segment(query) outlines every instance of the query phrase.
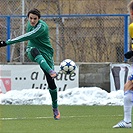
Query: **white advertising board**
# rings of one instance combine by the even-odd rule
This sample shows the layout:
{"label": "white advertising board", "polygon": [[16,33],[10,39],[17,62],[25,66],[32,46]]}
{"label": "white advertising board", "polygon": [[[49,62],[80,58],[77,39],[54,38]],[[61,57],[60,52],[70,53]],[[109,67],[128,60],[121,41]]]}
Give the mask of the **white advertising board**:
{"label": "white advertising board", "polygon": [[[42,70],[41,70],[39,65],[0,65],[0,88],[2,91],[4,93],[11,90],[15,90],[30,89],[46,89],[48,88],[45,75]],[[79,85],[79,69],[78,66],[74,74],[70,75],[60,74],[55,78],[55,80],[57,87],[59,91],[64,91],[71,88],[78,87]],[[59,72],[59,66],[55,66],[55,71]]]}
{"label": "white advertising board", "polygon": [[121,64],[111,64],[110,67],[110,82],[111,88],[110,86],[111,90],[111,91],[124,90],[124,85],[128,79],[128,78],[132,73],[133,75],[133,69],[132,65],[127,64],[123,63]]}

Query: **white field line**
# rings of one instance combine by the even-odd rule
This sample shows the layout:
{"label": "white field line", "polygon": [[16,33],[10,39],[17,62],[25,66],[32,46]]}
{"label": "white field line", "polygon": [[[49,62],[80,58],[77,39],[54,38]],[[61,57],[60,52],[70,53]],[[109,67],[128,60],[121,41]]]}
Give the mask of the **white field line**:
{"label": "white field line", "polygon": [[[2,121],[7,120],[25,120],[34,119],[32,120],[37,119],[51,119],[52,118],[53,120],[53,117],[18,117],[14,118],[16,117],[12,118],[14,117],[8,117],[10,118],[6,117],[4,118],[0,118],[0,122],[2,119]],[[61,118],[81,118],[94,117],[94,115],[85,115],[81,116],[61,116]],[[120,117],[124,115],[99,115],[97,116],[100,117],[111,117],[109,116],[116,117],[117,116],[117,117],[121,116]]]}

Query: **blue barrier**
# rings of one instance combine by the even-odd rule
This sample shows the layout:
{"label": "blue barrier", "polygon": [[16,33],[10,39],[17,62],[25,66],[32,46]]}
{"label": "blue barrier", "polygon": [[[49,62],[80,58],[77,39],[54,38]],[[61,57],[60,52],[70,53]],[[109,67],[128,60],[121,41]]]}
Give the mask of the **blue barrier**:
{"label": "blue barrier", "polygon": [[[9,15],[7,18],[6,16],[7,24],[7,40],[10,39],[10,21],[11,17]],[[8,45],[7,48],[7,59],[6,57],[8,63],[9,61],[10,63],[10,45]]]}

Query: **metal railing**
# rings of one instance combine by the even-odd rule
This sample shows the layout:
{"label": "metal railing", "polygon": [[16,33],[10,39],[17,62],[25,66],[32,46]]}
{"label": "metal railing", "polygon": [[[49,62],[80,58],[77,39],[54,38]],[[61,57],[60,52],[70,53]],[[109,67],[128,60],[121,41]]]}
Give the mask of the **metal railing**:
{"label": "metal railing", "polygon": [[[129,15],[127,14],[72,14],[70,15],[42,15],[42,19],[49,25],[50,33],[50,37],[53,47],[55,51],[55,61],[58,62],[66,58],[70,58],[77,62],[123,62],[124,58],[123,54],[128,51],[128,47],[129,41],[128,33]],[[4,15],[0,16],[0,20],[1,40],[5,40],[16,37],[22,34],[25,30],[26,23],[27,21],[26,16],[16,15]],[[26,43],[22,43],[18,44],[12,45],[5,48],[1,48],[0,51],[1,57],[0,62],[30,62],[26,55],[25,56],[25,51]]]}

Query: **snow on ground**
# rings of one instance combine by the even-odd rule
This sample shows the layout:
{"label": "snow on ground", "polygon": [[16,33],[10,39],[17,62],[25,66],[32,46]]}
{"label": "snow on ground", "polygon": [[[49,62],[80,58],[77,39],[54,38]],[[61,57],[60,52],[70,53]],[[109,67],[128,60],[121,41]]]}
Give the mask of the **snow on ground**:
{"label": "snow on ground", "polygon": [[[102,89],[97,87],[85,87],[83,88],[78,88],[66,89],[68,90],[58,92],[58,104],[61,105],[123,105],[123,90],[115,91],[109,93]],[[47,105],[51,105],[51,98],[48,90],[27,89],[26,89],[22,90],[13,90],[8,92],[4,94],[0,94],[0,104],[4,104],[9,105],[7,104],[20,105],[43,105],[43,104]]]}

